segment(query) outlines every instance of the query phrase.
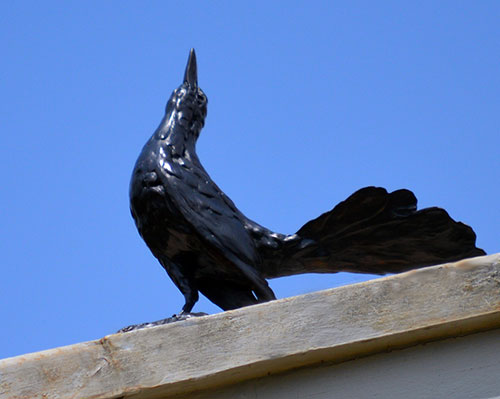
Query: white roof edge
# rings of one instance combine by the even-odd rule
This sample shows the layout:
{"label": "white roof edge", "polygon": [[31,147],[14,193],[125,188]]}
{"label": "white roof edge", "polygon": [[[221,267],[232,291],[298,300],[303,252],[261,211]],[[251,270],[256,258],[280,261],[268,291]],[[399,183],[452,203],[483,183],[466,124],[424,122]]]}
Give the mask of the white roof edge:
{"label": "white roof edge", "polygon": [[215,387],[322,362],[339,362],[386,350],[405,347],[428,341],[463,335],[500,327],[500,253],[417,270],[366,282],[279,300],[268,303],[127,333],[110,335],[98,340],[0,360],[0,393],[3,399],[36,398],[116,398],[124,395],[150,398]]}

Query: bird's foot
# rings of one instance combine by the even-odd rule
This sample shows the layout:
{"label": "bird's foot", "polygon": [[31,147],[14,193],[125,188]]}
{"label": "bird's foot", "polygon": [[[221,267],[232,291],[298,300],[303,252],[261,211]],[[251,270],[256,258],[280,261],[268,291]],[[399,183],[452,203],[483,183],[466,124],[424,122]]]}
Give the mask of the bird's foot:
{"label": "bird's foot", "polygon": [[207,313],[201,312],[196,312],[190,313],[192,312],[186,312],[182,311],[178,314],[175,314],[171,317],[177,319],[174,321],[179,321],[189,319],[194,317],[198,317],[207,315]]}
{"label": "bird's foot", "polygon": [[201,312],[188,313],[182,311],[178,314],[175,314],[171,317],[152,322],[143,323],[129,326],[122,328],[116,332],[118,333],[122,333],[156,326],[173,323],[174,322],[186,320],[194,317],[198,317],[207,315],[207,313]]}

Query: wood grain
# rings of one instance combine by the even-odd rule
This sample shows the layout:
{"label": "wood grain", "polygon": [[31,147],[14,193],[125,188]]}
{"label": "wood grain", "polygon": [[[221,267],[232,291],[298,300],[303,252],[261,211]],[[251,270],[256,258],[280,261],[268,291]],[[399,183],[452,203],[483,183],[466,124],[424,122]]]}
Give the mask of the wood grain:
{"label": "wood grain", "polygon": [[357,284],[313,293],[152,328],[107,336],[102,339],[6,359],[0,361],[0,398],[5,399],[38,398],[118,398],[123,396],[137,398],[168,397],[172,395],[222,386],[323,362],[340,362],[358,357],[435,340],[463,335],[500,327],[500,253],[427,268]]}

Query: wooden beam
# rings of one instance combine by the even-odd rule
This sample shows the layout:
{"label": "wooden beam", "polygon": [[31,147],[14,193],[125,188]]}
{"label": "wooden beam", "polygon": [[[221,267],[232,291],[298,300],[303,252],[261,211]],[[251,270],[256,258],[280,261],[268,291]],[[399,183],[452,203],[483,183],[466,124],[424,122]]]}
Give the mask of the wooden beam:
{"label": "wooden beam", "polygon": [[338,362],[387,350],[415,345],[421,343],[500,327],[500,253],[427,268],[366,282],[275,301],[241,309],[127,333],[110,335],[98,340],[0,360],[0,396],[4,399],[37,398],[118,398],[124,396],[136,398],[154,398],[212,388],[322,362]]}

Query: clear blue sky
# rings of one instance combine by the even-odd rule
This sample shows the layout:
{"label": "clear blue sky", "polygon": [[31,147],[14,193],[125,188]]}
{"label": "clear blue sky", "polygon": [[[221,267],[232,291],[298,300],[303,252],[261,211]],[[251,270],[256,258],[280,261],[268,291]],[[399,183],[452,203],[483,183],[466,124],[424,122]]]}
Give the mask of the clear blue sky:
{"label": "clear blue sky", "polygon": [[[117,1],[3,2],[0,8],[0,138],[1,208],[0,358],[100,338],[126,325],[165,318],[180,310],[184,300],[138,235],[128,210],[128,184],[135,158],[160,121],[170,92],[181,83],[189,48],[194,47],[198,54],[199,82],[209,99],[208,119],[197,146],[200,158],[215,181],[249,217],[277,231],[291,234],[308,220],[329,209],[362,186],[377,185],[392,190],[405,187],[415,191],[421,207],[440,206],[475,229],[479,245],[489,253],[500,252],[500,1],[427,1],[357,1],[147,2]],[[279,298],[372,278],[343,273],[335,275],[305,276],[270,281]],[[218,312],[218,308],[202,299],[194,311]]]}

